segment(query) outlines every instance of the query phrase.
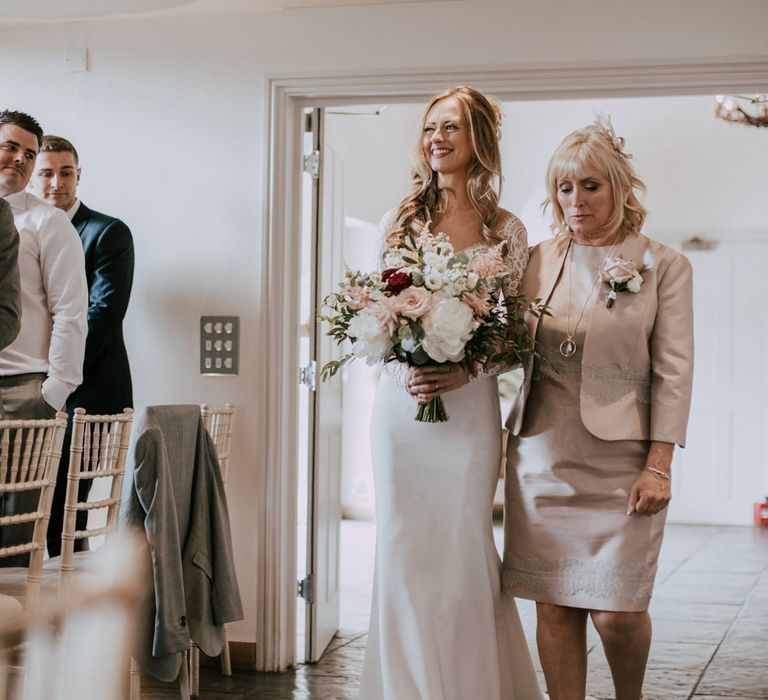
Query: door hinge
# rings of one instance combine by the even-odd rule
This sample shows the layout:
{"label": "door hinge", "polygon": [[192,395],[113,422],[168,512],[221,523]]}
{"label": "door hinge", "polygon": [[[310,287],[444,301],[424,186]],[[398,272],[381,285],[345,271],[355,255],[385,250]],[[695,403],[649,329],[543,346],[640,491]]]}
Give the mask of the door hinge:
{"label": "door hinge", "polygon": [[300,384],[304,385],[311,391],[316,391],[316,361],[312,360],[308,365],[299,368],[299,378]]}
{"label": "door hinge", "polygon": [[303,172],[310,174],[313,179],[318,179],[320,170],[320,150],[315,150],[310,153],[303,156]]}
{"label": "door hinge", "polygon": [[298,583],[297,590],[297,596],[304,599],[306,603],[314,603],[314,576],[308,575],[303,580],[296,582]]}

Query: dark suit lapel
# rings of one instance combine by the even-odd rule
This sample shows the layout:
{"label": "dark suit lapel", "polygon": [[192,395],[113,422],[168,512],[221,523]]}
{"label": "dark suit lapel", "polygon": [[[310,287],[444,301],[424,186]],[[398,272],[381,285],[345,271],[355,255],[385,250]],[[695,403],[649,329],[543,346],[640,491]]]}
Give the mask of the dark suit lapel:
{"label": "dark suit lapel", "polygon": [[76,229],[79,235],[82,236],[91,218],[91,210],[81,201],[79,207],[72,220],[72,224]]}

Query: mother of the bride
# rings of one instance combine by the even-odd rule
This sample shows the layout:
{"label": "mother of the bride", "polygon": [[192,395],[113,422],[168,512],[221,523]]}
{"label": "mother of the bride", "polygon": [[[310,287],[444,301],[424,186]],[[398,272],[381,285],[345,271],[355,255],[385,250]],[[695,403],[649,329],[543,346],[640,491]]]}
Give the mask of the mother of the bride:
{"label": "mother of the bride", "polygon": [[567,135],[551,159],[547,174],[548,204],[552,207],[556,236],[534,248],[520,291],[530,299],[542,298],[553,315],[529,321],[545,357],[530,369],[509,421],[507,516],[505,527],[504,586],[513,595],[537,601],[537,644],[551,700],[584,700],[587,658],[586,623],[590,616],[599,633],[612,674],[617,700],[639,700],[651,641],[651,624],[648,612],[670,493],[671,461],[675,445],[684,445],[690,401],[693,355],[691,265],[683,255],[641,234],[646,212],[636,193],[643,189],[622,143],[608,124],[596,123]]}

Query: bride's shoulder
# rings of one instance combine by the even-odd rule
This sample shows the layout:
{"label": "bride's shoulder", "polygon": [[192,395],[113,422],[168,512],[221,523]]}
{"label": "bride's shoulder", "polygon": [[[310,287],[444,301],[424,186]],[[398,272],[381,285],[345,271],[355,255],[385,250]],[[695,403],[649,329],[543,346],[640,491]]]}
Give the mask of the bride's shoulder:
{"label": "bride's shoulder", "polygon": [[379,232],[388,233],[395,228],[397,217],[398,207],[393,207],[384,214],[379,223]]}
{"label": "bride's shoulder", "polygon": [[527,232],[524,224],[516,215],[505,209],[499,208],[496,221],[496,234],[501,239],[508,239],[523,240],[527,243]]}

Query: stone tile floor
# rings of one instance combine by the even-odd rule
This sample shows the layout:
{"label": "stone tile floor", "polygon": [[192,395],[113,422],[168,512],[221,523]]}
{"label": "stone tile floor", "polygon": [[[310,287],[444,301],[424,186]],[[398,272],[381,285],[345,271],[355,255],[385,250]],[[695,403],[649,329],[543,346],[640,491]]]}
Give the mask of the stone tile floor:
{"label": "stone tile floor", "polygon": [[[669,525],[667,529],[651,611],[654,623],[654,637],[645,684],[645,700],[755,700],[768,698],[768,528]],[[369,523],[345,522],[342,529],[343,562],[342,567],[342,629],[319,663],[303,665],[292,671],[275,675],[238,671],[230,678],[222,677],[216,668],[202,669],[200,697],[204,700],[351,700],[357,697],[358,679],[365,649],[374,527]],[[590,629],[588,693],[599,700],[613,698],[609,671],[594,630]],[[175,684],[164,685],[147,679],[142,694],[142,700],[159,700],[179,696]],[[535,608],[529,601],[519,601],[521,616],[534,655]],[[496,527],[497,543],[500,538],[500,529]]]}

